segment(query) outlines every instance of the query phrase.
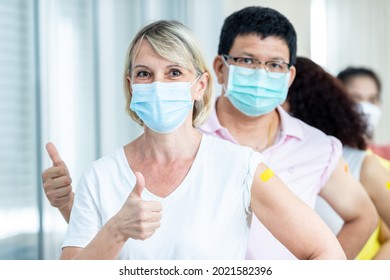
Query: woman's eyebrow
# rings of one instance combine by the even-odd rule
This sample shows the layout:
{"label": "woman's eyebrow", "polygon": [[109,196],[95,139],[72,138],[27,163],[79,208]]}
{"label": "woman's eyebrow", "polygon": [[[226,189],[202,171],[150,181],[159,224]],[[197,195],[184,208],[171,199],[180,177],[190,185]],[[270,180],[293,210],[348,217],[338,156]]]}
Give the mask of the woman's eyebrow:
{"label": "woman's eyebrow", "polygon": [[149,68],[147,66],[140,64],[139,65],[135,65],[133,68],[133,69],[138,68]]}
{"label": "woman's eyebrow", "polygon": [[182,69],[186,68],[182,66],[183,65],[175,64],[169,64],[171,65],[167,65],[166,68],[184,68]]}

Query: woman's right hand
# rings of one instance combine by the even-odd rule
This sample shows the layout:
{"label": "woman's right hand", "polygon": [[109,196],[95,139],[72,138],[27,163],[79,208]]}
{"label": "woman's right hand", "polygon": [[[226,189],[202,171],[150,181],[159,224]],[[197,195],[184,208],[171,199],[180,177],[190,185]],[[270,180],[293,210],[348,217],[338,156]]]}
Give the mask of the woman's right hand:
{"label": "woman's right hand", "polygon": [[159,227],[162,216],[162,206],[160,202],[156,201],[148,201],[142,200],[141,195],[145,185],[145,180],[141,172],[135,172],[136,180],[136,184],[133,190],[130,194],[119,212],[116,214],[114,219],[117,229],[125,241],[130,238],[135,239],[144,240],[150,238]]}
{"label": "woman's right hand", "polygon": [[64,247],[61,255],[61,259],[115,259],[125,243],[129,238],[143,240],[151,237],[159,227],[162,215],[162,204],[156,201],[148,201],[142,200],[141,195],[145,185],[144,177],[140,172],[135,172],[136,184],[120,210],[108,221],[93,239],[85,248],[75,247]]}

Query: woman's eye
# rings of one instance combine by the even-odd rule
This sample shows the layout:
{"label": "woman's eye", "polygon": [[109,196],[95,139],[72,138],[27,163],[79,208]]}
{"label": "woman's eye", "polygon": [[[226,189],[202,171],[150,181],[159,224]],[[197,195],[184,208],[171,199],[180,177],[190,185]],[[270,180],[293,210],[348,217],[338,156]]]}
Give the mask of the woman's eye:
{"label": "woman's eye", "polygon": [[150,75],[151,74],[146,71],[141,71],[137,73],[137,77],[140,78],[146,78],[150,76]]}
{"label": "woman's eye", "polygon": [[369,102],[373,104],[377,104],[379,100],[378,99],[377,97],[370,97]]}
{"label": "woman's eye", "polygon": [[172,69],[169,74],[171,77],[178,77],[182,74],[181,71],[180,71],[176,69]]}

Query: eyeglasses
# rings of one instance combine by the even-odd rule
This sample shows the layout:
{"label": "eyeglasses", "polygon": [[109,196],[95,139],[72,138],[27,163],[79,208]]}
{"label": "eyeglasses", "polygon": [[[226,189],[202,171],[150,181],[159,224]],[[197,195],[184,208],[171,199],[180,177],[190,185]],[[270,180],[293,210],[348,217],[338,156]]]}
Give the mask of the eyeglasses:
{"label": "eyeglasses", "polygon": [[266,65],[265,66],[265,70],[270,73],[288,73],[291,66],[289,63],[282,61],[268,61],[264,63],[258,60],[258,59],[247,57],[234,57],[224,54],[226,55],[222,55],[226,62],[226,64],[228,60],[232,60],[236,66],[253,69],[257,69],[262,64]]}

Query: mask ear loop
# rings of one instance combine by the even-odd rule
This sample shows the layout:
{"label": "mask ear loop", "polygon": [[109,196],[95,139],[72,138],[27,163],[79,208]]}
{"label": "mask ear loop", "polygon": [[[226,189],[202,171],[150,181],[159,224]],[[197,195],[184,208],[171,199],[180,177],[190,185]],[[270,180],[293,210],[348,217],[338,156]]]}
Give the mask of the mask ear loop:
{"label": "mask ear loop", "polygon": [[190,88],[198,81],[203,74],[204,73],[200,74],[190,85]]}
{"label": "mask ear loop", "polygon": [[[230,66],[227,62],[227,61],[224,56],[225,55],[221,55],[223,61],[227,68],[229,69],[229,74],[230,72]],[[227,88],[224,82],[222,85],[222,87],[225,93],[225,97],[227,92]]]}
{"label": "mask ear loop", "polygon": [[[203,77],[203,73],[199,75],[198,76],[190,85],[190,88],[199,80],[202,75]],[[199,101],[201,100],[196,100],[195,98],[194,103],[195,101]]]}
{"label": "mask ear loop", "polygon": [[230,69],[230,66],[227,62],[226,57],[225,59],[224,55],[220,55],[222,56],[222,59],[224,63],[227,67],[228,68]]}

